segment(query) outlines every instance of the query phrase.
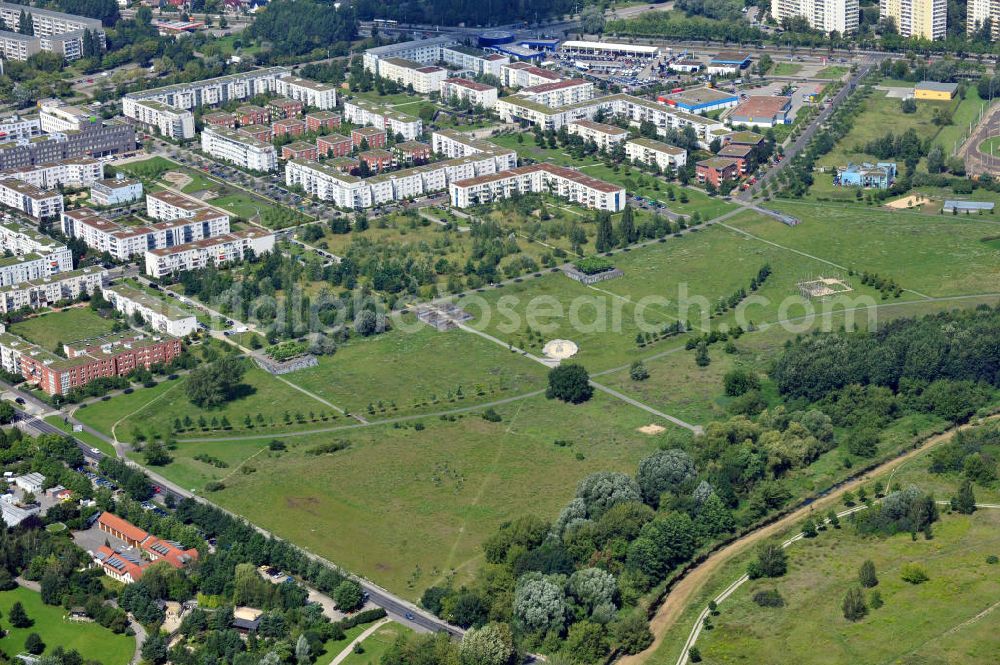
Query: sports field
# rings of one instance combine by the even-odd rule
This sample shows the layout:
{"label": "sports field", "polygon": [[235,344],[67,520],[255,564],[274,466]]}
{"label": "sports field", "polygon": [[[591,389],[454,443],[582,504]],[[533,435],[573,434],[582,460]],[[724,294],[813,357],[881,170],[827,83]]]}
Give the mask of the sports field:
{"label": "sports field", "polygon": [[[50,654],[57,646],[67,651],[76,649],[85,660],[98,661],[106,665],[124,665],[130,661],[135,648],[135,638],[117,634],[95,623],[70,621],[65,618],[67,612],[63,607],[46,605],[42,603],[40,594],[22,587],[13,590],[0,592],[0,610],[4,618],[4,632],[0,640],[0,650],[11,656],[24,652],[25,639],[31,633],[38,633],[46,646],[44,654]],[[34,621],[33,625],[27,628],[14,628],[6,619],[9,615],[11,606],[18,601],[22,604],[28,617]]]}

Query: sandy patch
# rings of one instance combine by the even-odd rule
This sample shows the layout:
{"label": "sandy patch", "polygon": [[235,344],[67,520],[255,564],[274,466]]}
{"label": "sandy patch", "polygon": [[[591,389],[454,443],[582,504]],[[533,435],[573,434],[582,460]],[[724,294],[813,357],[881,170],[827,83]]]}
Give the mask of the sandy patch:
{"label": "sandy patch", "polygon": [[574,356],[578,351],[578,347],[573,341],[558,339],[547,342],[543,348],[543,354],[550,359],[561,360]]}
{"label": "sandy patch", "polygon": [[910,195],[897,200],[888,202],[884,204],[887,207],[894,209],[904,209],[916,207],[929,203],[930,199],[924,195],[918,194]]}
{"label": "sandy patch", "polygon": [[656,424],[650,424],[637,428],[637,431],[644,434],[651,435],[657,435],[665,431],[666,428],[660,425]]}
{"label": "sandy patch", "polygon": [[186,186],[191,183],[192,179],[190,176],[182,172],[176,171],[169,171],[163,174],[163,179],[169,183],[175,188],[182,189]]}

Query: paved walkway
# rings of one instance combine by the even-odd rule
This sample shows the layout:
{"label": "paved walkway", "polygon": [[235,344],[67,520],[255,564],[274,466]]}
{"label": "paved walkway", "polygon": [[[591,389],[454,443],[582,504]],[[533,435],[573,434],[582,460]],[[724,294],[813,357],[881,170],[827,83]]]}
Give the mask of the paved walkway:
{"label": "paved walkway", "polygon": [[352,653],[356,645],[361,643],[384,625],[391,622],[390,618],[385,618],[371,626],[364,631],[347,646],[336,656],[332,660],[329,665],[338,665]]}

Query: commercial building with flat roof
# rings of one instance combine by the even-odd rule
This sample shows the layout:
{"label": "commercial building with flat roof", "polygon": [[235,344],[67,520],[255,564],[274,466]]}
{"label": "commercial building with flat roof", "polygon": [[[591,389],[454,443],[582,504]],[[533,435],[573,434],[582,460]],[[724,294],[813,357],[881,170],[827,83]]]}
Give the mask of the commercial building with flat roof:
{"label": "commercial building with flat roof", "polygon": [[641,59],[653,59],[659,56],[661,52],[660,47],[632,44],[569,40],[561,43],[558,48],[558,52],[566,55],[597,59],[613,59],[618,58]]}
{"label": "commercial building with flat roof", "polygon": [[954,98],[959,84],[955,83],[923,81],[915,85],[914,90],[914,97],[919,100],[942,101],[949,101]]}
{"label": "commercial building with flat roof", "polygon": [[738,95],[714,88],[704,87],[686,89],[677,93],[671,93],[664,95],[666,104],[673,106],[681,110],[691,113],[705,114],[715,110],[735,107],[739,102]]}
{"label": "commercial building with flat roof", "polygon": [[736,107],[726,118],[731,126],[740,125],[755,127],[770,127],[788,123],[787,115],[791,108],[791,97],[781,96],[750,96]]}
{"label": "commercial building with flat roof", "polygon": [[44,164],[83,157],[98,158],[131,152],[136,149],[135,129],[132,125],[122,122],[90,125],[81,130],[70,130],[49,135],[18,139],[0,143],[0,170]]}

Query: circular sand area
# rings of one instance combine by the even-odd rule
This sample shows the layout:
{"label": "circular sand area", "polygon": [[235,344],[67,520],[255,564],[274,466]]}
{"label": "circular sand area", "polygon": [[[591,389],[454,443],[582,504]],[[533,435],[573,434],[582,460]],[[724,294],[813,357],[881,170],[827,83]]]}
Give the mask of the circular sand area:
{"label": "circular sand area", "polygon": [[544,355],[551,359],[562,360],[574,356],[578,351],[578,346],[572,341],[560,339],[548,341],[543,348]]}

